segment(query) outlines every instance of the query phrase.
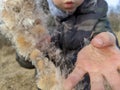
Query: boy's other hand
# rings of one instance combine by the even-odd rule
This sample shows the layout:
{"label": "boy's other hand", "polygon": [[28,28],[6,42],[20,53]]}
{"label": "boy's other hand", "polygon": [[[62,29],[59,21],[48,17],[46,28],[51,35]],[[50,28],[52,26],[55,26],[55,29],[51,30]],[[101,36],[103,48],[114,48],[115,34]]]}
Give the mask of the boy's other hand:
{"label": "boy's other hand", "polygon": [[88,73],[90,77],[91,89],[92,90],[105,90],[104,84],[106,79],[112,89],[113,90],[119,90],[120,86],[120,75],[118,71],[119,71],[120,67],[120,51],[116,45],[115,38],[111,33],[107,32],[102,32],[93,38],[90,44],[82,49],[78,54],[77,61],[76,60],[76,65],[73,71],[64,82],[64,86],[65,90],[72,90],[83,77],[86,73]]}

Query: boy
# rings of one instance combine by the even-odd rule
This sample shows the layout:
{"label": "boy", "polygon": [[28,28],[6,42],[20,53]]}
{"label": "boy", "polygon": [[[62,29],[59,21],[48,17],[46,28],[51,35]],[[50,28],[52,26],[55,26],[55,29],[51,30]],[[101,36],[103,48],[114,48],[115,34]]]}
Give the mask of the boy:
{"label": "boy", "polygon": [[[66,69],[67,73],[70,73],[71,73],[66,80],[64,83],[64,86],[65,90],[72,90],[75,86],[80,81],[83,76],[86,77],[80,83],[84,84],[84,88],[80,88],[79,90],[90,90],[90,88],[96,90],[104,90],[104,88],[102,80],[99,75],[93,74],[95,73],[90,74],[89,69],[83,69],[86,66],[82,65],[84,63],[79,60],[88,58],[87,59],[93,60],[93,66],[95,66],[94,59],[95,58],[90,59],[95,55],[94,54],[98,53],[96,56],[97,59],[100,55],[103,60],[103,61],[107,59],[103,59],[104,56],[102,56],[103,52],[112,52],[112,50],[116,52],[118,56],[119,53],[120,55],[119,49],[115,46],[117,45],[118,47],[118,43],[114,36],[110,33],[113,33],[110,27],[109,22],[107,19],[107,12],[108,8],[107,3],[103,0],[47,0],[48,2],[49,8],[51,13],[54,17],[56,21],[57,28],[55,32],[52,37],[51,41],[55,43],[57,47],[58,47],[63,51],[64,55],[64,57],[66,60],[67,62],[68,58],[72,63],[74,67],[75,62],[76,63],[75,67],[72,73],[71,72],[71,70],[69,70],[70,67],[68,65],[68,72]],[[111,87],[115,90],[118,90],[118,87],[120,84],[117,76],[116,79],[117,77],[116,81],[118,81],[117,83],[113,81],[115,83],[111,83],[111,80],[108,79],[108,82],[114,87]],[[93,69],[92,67],[91,71],[94,71],[95,68],[97,69],[100,67],[95,67]],[[91,44],[87,47],[83,48],[83,47],[88,44]],[[88,67],[89,62],[88,60],[86,68],[87,67]],[[90,78],[93,76],[97,76],[94,78]],[[98,79],[98,81],[93,80],[95,79]],[[93,51],[89,52],[91,50],[92,50],[93,47]],[[90,55],[93,55],[93,56],[90,57]],[[91,88],[90,85],[90,81],[91,83]],[[115,49],[112,48],[115,47]],[[83,49],[83,50],[80,49],[84,48]],[[102,53],[102,54],[100,53],[101,51]],[[96,61],[97,63],[99,62],[97,61]],[[97,73],[99,72],[98,70]],[[112,77],[107,77],[110,78]],[[97,53],[96,51],[97,49]],[[78,57],[77,56],[78,53]],[[97,85],[96,83],[97,81]]]}

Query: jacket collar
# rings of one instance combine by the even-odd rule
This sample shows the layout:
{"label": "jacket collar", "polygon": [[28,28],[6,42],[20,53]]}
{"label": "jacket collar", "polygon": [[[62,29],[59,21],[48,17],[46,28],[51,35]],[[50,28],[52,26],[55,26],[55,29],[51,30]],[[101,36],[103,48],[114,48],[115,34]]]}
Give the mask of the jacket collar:
{"label": "jacket collar", "polygon": [[78,13],[84,14],[92,12],[94,12],[97,5],[97,1],[99,0],[85,0],[81,6],[80,5],[76,11]]}

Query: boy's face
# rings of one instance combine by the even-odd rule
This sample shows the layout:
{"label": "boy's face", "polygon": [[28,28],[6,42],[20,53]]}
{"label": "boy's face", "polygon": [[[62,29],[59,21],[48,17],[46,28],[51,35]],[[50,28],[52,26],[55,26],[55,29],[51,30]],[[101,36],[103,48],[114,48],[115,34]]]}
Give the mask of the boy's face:
{"label": "boy's face", "polygon": [[59,8],[64,11],[69,12],[74,12],[78,6],[79,6],[85,1],[83,0],[53,0],[54,4]]}

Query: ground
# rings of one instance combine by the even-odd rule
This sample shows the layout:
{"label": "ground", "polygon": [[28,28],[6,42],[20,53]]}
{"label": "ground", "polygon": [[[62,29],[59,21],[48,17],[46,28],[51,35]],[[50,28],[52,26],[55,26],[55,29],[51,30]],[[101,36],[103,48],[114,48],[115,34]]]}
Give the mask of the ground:
{"label": "ground", "polygon": [[[31,70],[23,68],[20,66],[19,65],[16,61],[15,58],[15,50],[10,46],[12,45],[8,45],[0,44],[0,90],[37,90],[35,82],[35,71],[36,70],[32,69]],[[0,42],[1,43],[2,43],[1,39]]]}

